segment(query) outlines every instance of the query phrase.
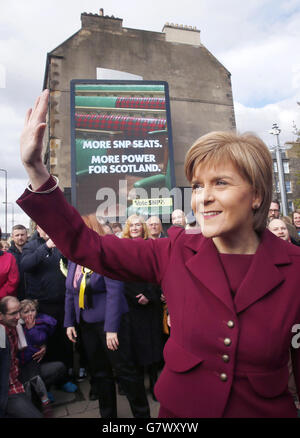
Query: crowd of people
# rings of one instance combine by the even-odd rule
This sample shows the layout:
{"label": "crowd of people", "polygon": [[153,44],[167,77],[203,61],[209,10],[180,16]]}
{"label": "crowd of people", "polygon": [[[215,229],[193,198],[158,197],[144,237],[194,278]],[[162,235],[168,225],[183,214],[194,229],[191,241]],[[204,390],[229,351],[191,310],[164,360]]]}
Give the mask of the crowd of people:
{"label": "crowd of people", "polygon": [[[2,335],[2,343],[14,353],[10,367],[15,367],[15,374],[9,371],[9,386],[0,386],[2,403],[0,412],[2,416],[30,417],[51,416],[51,404],[54,400],[50,389],[54,384],[66,392],[75,392],[78,386],[72,382],[88,377],[90,381],[90,400],[98,399],[100,415],[104,418],[117,416],[116,393],[116,383],[120,393],[126,395],[130,404],[133,416],[150,417],[145,385],[145,376],[148,376],[150,394],[155,401],[154,386],[163,364],[163,347],[170,333],[170,325],[165,297],[160,287],[149,283],[121,282],[107,278],[66,260],[46,233],[38,225],[30,238],[25,225],[18,224],[13,227],[10,241],[1,241],[0,295],[3,299],[0,314],[0,324],[15,337]],[[147,220],[137,215],[130,216],[125,224],[98,221],[93,214],[83,218],[92,229],[101,235],[114,234],[120,238],[133,238],[154,239],[167,237],[159,217],[151,215]],[[188,222],[183,211],[176,209],[172,214],[172,224],[186,228]],[[79,368],[74,376],[74,351],[79,355]],[[81,304],[79,298],[83,278],[85,282],[84,297]],[[20,326],[26,340],[24,345],[19,345]],[[18,350],[8,343],[18,342]],[[194,215],[190,224],[197,225]],[[1,358],[5,350],[0,349]],[[1,361],[3,376],[5,369]],[[7,396],[2,395],[7,391]]]}
{"label": "crowd of people", "polygon": [[[99,411],[102,418],[117,418],[116,389],[127,397],[134,417],[150,417],[150,410],[146,394],[145,381],[149,380],[149,391],[155,401],[154,386],[163,364],[163,347],[169,335],[170,330],[165,299],[162,290],[155,284],[116,281],[91,271],[64,258],[48,235],[38,225],[30,238],[25,226],[20,224],[13,227],[10,242],[1,245],[0,291],[1,295],[0,324],[2,331],[1,358],[6,355],[5,364],[1,359],[1,407],[0,412],[2,417],[51,417],[51,404],[54,400],[51,391],[53,385],[67,392],[76,392],[77,382],[89,377],[90,383],[90,400],[99,399]],[[131,215],[124,225],[97,220],[95,214],[83,217],[86,224],[100,235],[114,234],[120,238],[133,239],[137,238],[152,239],[167,237],[159,217],[151,216],[146,220],[141,216]],[[185,227],[186,219],[183,211],[177,210],[172,213],[172,223]],[[74,359],[76,352],[79,359],[79,367],[75,376]],[[10,364],[7,353],[9,349],[12,354]],[[20,336],[24,339],[22,345],[19,340]]]}
{"label": "crowd of people", "polygon": [[[165,297],[160,287],[154,284],[128,281],[122,282],[108,278],[65,259],[48,235],[38,226],[29,239],[25,225],[15,225],[12,230],[10,242],[1,241],[0,304],[0,335],[2,330],[0,352],[1,362],[0,417],[52,417],[51,404],[54,400],[51,391],[53,385],[68,392],[76,392],[77,386],[74,382],[90,378],[90,400],[99,400],[99,411],[102,418],[117,418],[116,388],[127,397],[133,416],[147,418],[150,414],[145,385],[145,376],[148,375],[150,393],[155,401],[154,387],[159,373],[163,366],[163,348],[171,330],[171,324]],[[131,239],[154,239],[169,238],[158,216],[151,216],[146,219],[139,215],[130,215],[125,224],[100,221],[93,215],[83,217],[86,224],[100,235],[113,234],[120,238]],[[267,227],[275,236],[300,247],[300,210],[294,211],[290,216],[281,216],[279,200],[273,200],[269,208]],[[188,230],[194,228],[200,233],[201,227],[192,211],[186,215],[181,209],[175,209],[171,216],[171,224]],[[293,377],[291,372],[290,387],[298,409],[300,406]],[[76,350],[79,358],[78,375],[74,375],[74,354]]]}
{"label": "crowd of people", "polygon": [[[192,188],[191,211],[187,216],[176,210],[172,214],[173,226],[165,233],[158,217],[143,218],[135,215],[129,217],[124,227],[114,224],[99,223],[94,215],[83,217],[68,203],[59,187],[58,178],[50,175],[42,160],[43,143],[50,90],[44,90],[26,116],[21,138],[21,159],[31,183],[16,202],[38,226],[35,237],[22,247],[19,268],[11,253],[1,251],[5,267],[17,273],[7,291],[11,292],[0,301],[0,352],[2,364],[0,379],[0,411],[2,416],[49,416],[49,385],[58,385],[65,390],[76,390],[68,379],[72,364],[66,345],[81,345],[92,387],[97,395],[101,418],[117,417],[116,382],[128,399],[133,417],[149,418],[150,414],[145,385],[147,372],[152,396],[159,401],[159,418],[251,418],[295,418],[298,414],[300,386],[300,351],[293,335],[300,322],[299,267],[299,210],[295,211],[291,219],[281,216],[278,201],[272,201],[273,183],[273,161],[267,146],[256,135],[227,132],[211,132],[197,139],[187,153],[184,166],[185,176]],[[17,298],[17,286],[25,278],[25,302]],[[37,391],[38,401],[34,404],[27,395]],[[56,333],[58,346],[51,351],[50,343]],[[8,270],[2,277],[5,283],[9,275]],[[49,365],[47,374],[43,366],[44,362]]]}

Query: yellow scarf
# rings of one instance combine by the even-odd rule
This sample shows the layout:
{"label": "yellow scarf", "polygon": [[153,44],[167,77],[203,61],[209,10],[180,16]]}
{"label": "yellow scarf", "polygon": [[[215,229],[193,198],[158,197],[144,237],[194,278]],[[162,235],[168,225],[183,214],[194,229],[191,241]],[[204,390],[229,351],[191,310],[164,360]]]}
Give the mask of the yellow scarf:
{"label": "yellow scarf", "polygon": [[84,309],[84,297],[86,286],[86,278],[87,274],[91,274],[93,271],[87,268],[82,267],[81,269],[83,274],[83,276],[80,284],[79,297],[79,308]]}

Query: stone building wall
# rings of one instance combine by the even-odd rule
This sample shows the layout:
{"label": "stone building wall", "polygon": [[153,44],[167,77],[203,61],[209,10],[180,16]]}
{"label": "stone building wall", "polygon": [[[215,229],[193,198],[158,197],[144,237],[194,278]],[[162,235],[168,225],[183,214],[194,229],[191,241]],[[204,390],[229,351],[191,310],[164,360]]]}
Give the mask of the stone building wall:
{"label": "stone building wall", "polygon": [[161,32],[153,32],[135,29],[124,28],[122,19],[104,16],[102,11],[100,15],[82,13],[81,18],[82,26],[80,30],[48,54],[45,73],[44,86],[50,88],[51,94],[49,117],[50,124],[45,146],[45,158],[52,173],[59,176],[61,188],[70,187],[71,181],[70,154],[70,79],[96,79],[96,68],[103,68],[123,71],[142,76],[144,80],[154,80],[167,81],[169,86],[173,139],[176,185],[182,187],[188,185],[183,173],[184,157],[190,145],[200,136],[212,130],[235,130],[235,120],[230,73],[201,43],[199,30],[189,27],[166,24]]}

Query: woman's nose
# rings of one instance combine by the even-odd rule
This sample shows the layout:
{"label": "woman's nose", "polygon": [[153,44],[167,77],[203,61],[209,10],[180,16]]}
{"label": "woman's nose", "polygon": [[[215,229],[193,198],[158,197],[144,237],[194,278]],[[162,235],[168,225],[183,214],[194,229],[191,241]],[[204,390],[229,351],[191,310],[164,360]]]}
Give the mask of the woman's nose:
{"label": "woman's nose", "polygon": [[214,199],[213,191],[211,187],[207,186],[204,186],[200,192],[201,193],[197,193],[197,203],[199,203],[203,205],[205,205],[208,203],[213,201]]}

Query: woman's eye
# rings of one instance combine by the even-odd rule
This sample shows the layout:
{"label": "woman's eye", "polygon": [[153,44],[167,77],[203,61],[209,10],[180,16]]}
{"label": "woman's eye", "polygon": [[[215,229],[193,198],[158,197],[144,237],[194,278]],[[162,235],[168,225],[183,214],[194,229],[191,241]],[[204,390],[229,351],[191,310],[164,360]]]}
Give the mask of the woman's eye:
{"label": "woman's eye", "polygon": [[224,185],[227,185],[227,182],[223,180],[217,180],[216,183],[216,185],[222,185],[220,186]]}
{"label": "woman's eye", "polygon": [[196,183],[194,184],[192,184],[192,191],[198,191],[202,189],[203,188],[200,184]]}

